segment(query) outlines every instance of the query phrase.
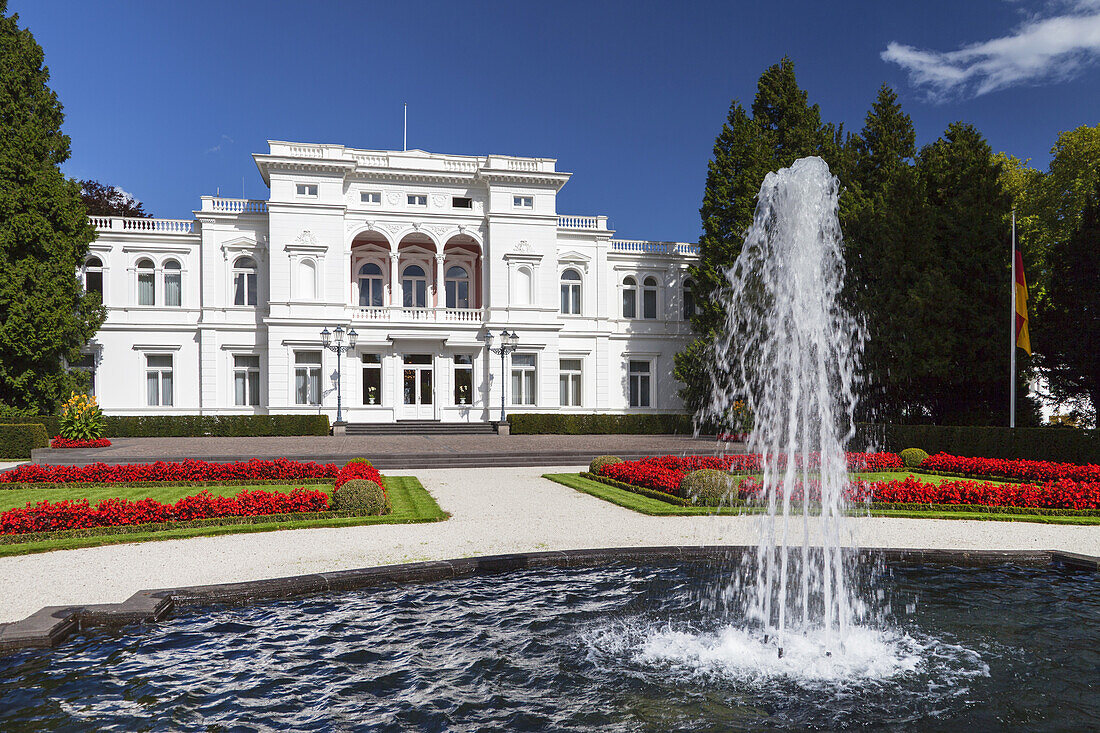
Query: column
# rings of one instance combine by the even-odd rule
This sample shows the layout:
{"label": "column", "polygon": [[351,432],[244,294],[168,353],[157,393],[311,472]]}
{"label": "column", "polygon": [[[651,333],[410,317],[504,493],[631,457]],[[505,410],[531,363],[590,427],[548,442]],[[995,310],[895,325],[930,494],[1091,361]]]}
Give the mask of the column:
{"label": "column", "polygon": [[389,280],[390,286],[390,291],[389,306],[396,307],[400,305],[398,293],[398,288],[399,284],[398,280],[399,274],[398,275],[399,253],[391,251],[389,256],[390,258],[390,276]]}
{"label": "column", "polygon": [[437,254],[435,258],[435,269],[434,304],[437,309],[446,306],[445,295],[441,293],[444,289],[444,254]]}

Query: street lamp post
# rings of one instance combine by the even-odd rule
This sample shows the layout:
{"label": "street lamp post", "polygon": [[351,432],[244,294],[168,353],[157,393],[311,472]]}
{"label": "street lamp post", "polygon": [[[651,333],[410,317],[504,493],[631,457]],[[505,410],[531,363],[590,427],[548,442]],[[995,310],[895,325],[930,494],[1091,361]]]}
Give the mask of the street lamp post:
{"label": "street lamp post", "polygon": [[337,412],[335,425],[343,426],[342,413],[342,401],[341,384],[342,380],[341,365],[341,355],[354,349],[358,336],[357,332],[352,328],[346,332],[348,342],[346,347],[343,343],[345,335],[345,331],[342,326],[337,325],[331,333],[326,327],[320,332],[323,348],[336,352],[337,358]]}
{"label": "street lamp post", "polygon": [[493,337],[491,332],[487,330],[483,338],[488,350],[501,356],[502,366],[502,389],[500,423],[507,424],[505,411],[507,378],[505,361],[507,356],[515,351],[518,345],[518,335],[514,332],[509,333],[508,329],[503,329],[500,335],[501,342],[499,347],[492,347]]}

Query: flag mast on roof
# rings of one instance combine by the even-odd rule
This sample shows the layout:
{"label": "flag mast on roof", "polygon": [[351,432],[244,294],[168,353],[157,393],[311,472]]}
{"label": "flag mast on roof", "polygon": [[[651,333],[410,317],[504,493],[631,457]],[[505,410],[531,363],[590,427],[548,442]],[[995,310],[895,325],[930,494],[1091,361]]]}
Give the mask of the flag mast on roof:
{"label": "flag mast on roof", "polygon": [[403,151],[407,151],[407,103],[404,103],[404,111],[403,134]]}

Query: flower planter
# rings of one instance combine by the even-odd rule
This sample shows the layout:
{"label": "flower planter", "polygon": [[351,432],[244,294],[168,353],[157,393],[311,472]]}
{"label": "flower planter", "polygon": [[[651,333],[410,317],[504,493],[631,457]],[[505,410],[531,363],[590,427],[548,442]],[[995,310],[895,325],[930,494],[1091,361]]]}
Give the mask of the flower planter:
{"label": "flower planter", "polygon": [[110,447],[111,441],[105,438],[83,440],[79,439],[67,439],[60,436],[56,436],[51,440],[50,447],[57,449],[86,448]]}

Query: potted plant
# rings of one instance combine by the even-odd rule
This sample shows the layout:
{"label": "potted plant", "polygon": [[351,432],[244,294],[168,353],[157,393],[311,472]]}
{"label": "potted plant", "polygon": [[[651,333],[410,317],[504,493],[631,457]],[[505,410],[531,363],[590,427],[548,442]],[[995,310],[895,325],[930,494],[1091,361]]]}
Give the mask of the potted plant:
{"label": "potted plant", "polygon": [[368,404],[373,405],[377,404],[377,387],[371,385],[368,389]]}
{"label": "potted plant", "polygon": [[467,405],[469,402],[469,387],[466,385],[460,385],[458,389],[458,403],[461,405]]}

